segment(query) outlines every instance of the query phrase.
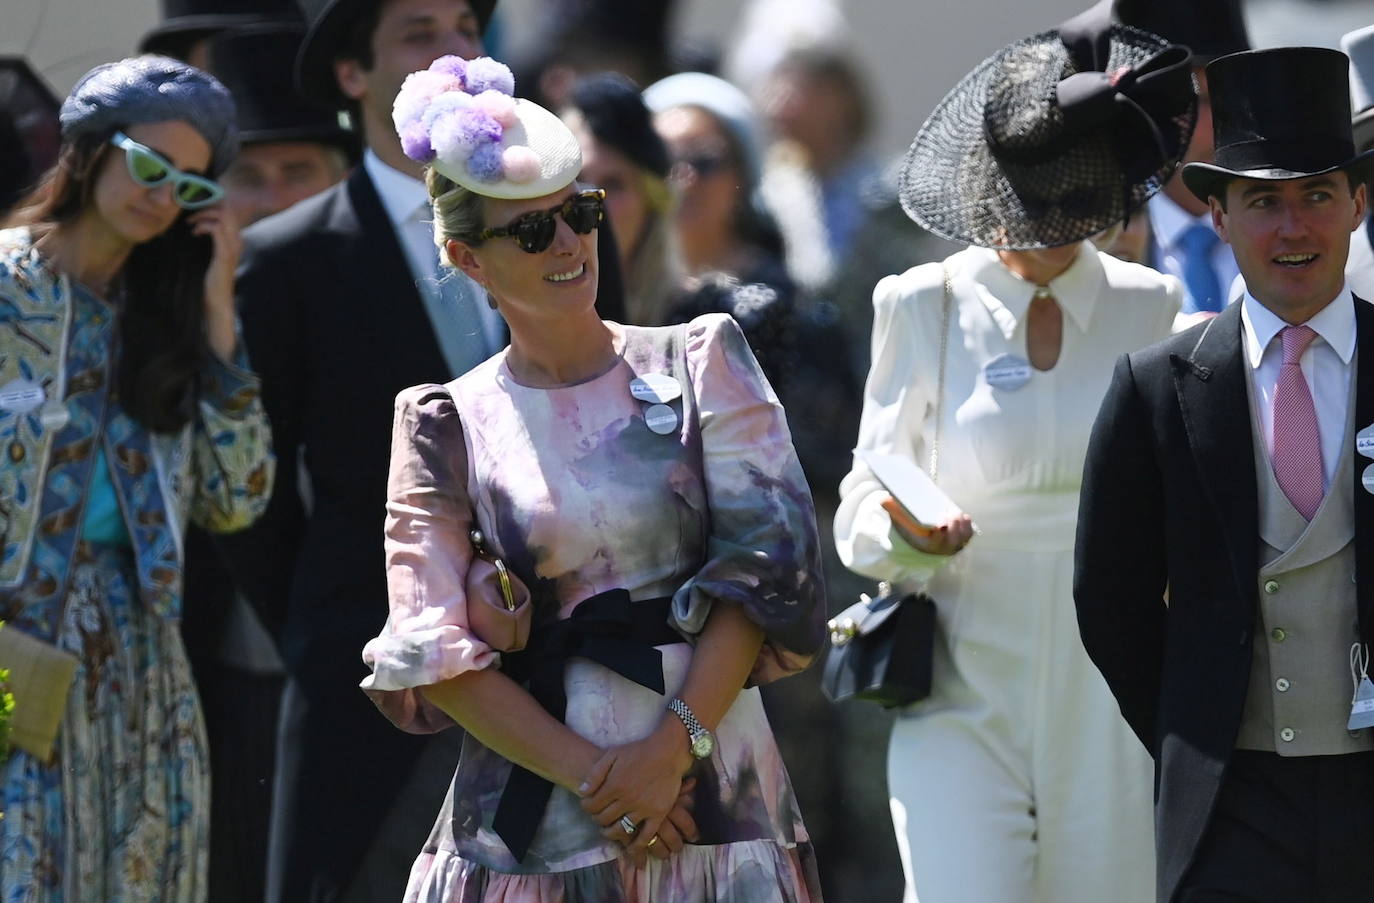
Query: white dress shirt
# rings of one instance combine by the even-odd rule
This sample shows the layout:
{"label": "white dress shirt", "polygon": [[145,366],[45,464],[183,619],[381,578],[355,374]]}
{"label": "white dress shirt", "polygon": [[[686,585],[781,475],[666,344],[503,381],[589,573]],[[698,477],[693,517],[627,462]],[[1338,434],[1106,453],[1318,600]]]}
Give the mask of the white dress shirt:
{"label": "white dress shirt", "polygon": [[1360,225],[1351,236],[1350,250],[1346,270],[1347,286],[1354,295],[1365,301],[1374,302],[1374,248],[1371,244],[1369,221]]}
{"label": "white dress shirt", "polygon": [[[1337,465],[1346,426],[1352,379],[1352,364],[1356,343],[1356,324],[1353,298],[1348,288],[1343,288],[1336,298],[1306,323],[1317,335],[1300,358],[1300,365],[1312,395],[1320,433],[1325,490],[1329,489]],[[1287,323],[1246,292],[1243,299],[1242,318],[1246,359],[1251,369],[1252,387],[1268,452],[1273,455],[1273,403],[1283,359],[1282,342],[1274,340]]]}
{"label": "white dress shirt", "polygon": [[[441,317],[436,317],[431,302],[437,293],[438,251],[434,238],[433,214],[427,189],[422,182],[393,168],[384,162],[369,148],[363,154],[363,166],[377,191],[383,207],[399,238],[411,272],[422,294],[433,326],[437,334],[456,325]],[[489,308],[479,286],[469,286],[478,300],[475,306],[489,353],[493,353],[505,344],[505,327],[499,313]],[[453,270],[444,272],[444,277],[471,282],[462,272]]]}
{"label": "white dress shirt", "polygon": [[[1185,231],[1193,225],[1200,224],[1213,228],[1210,215],[1193,216],[1161,192],[1150,199],[1147,206],[1152,234],[1151,260],[1159,272],[1184,280],[1185,252],[1179,242]],[[1231,301],[1235,298],[1226,292],[1240,274],[1229,245],[1219,238],[1210,255],[1213,272],[1217,277],[1219,287]]]}

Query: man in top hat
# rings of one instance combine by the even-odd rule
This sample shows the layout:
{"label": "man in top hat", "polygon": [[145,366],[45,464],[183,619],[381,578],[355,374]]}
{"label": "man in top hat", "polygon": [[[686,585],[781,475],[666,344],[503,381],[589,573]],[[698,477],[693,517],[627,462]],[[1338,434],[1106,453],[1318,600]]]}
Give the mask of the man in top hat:
{"label": "man in top hat", "polygon": [[[1182,281],[1185,291],[1183,315],[1221,311],[1238,270],[1230,250],[1214,231],[1208,206],[1193,195],[1183,184],[1181,167],[1148,205],[1148,233],[1141,262]],[[1199,95],[1199,118],[1183,163],[1211,161],[1213,151],[1213,129],[1206,66],[1212,59],[1251,48],[1239,0],[1102,0],[1113,3],[1113,13],[1120,23],[1154,33],[1190,48]]]}
{"label": "man in top hat", "polygon": [[[247,600],[237,589],[209,533],[192,526],[186,538],[186,613],[181,626],[202,703],[211,755],[212,792],[209,903],[261,900],[264,893],[278,714],[284,671],[274,643]],[[341,127],[336,112],[306,100],[293,89],[295,59],[306,29],[301,22],[279,21],[223,29],[203,40],[205,65],[235,97],[241,144],[239,156],[220,179],[226,190],[225,204],[243,227],[339,183],[357,154],[357,135]]]}
{"label": "man in top hat", "polygon": [[342,127],[336,110],[305,98],[294,90],[294,63],[306,31],[303,24],[284,22],[223,31],[208,40],[205,51],[208,68],[236,97],[242,146],[238,157],[222,178],[226,191],[226,203],[244,227],[331,187],[345,176],[359,151],[357,134]]}
{"label": "man in top hat", "polygon": [[[1341,48],[1351,59],[1351,93],[1353,104],[1353,133],[1357,149],[1362,151],[1374,148],[1374,24],[1344,35],[1341,40]],[[1365,226],[1353,236],[1350,257],[1347,266],[1347,279],[1353,292],[1363,298],[1374,300],[1374,215],[1367,215]]]}
{"label": "man in top hat", "polygon": [[141,53],[155,53],[173,57],[208,71],[209,63],[206,53],[207,41],[221,31],[267,23],[300,23],[301,13],[294,0],[160,0],[161,20],[143,36],[138,48]]}
{"label": "man in top hat", "polygon": [[314,14],[296,61],[297,83],[305,96],[332,110],[348,107],[363,142],[362,162],[345,181],[247,229],[238,289],[244,340],[260,377],[279,457],[289,462],[260,524],[222,544],[239,586],[278,636],[289,679],[282,700],[266,898],[273,903],[400,900],[416,850],[422,846],[457,760],[457,731],[422,738],[394,730],[356,686],[365,674],[360,651],[387,615],[381,528],[394,397],[402,388],[423,382],[448,381],[504,345],[501,322],[469,281],[460,275],[441,281],[422,169],[405,156],[392,123],[391,106],[405,76],[444,55],[477,56],[496,0],[329,0],[313,4]]}
{"label": "man in top hat", "polygon": [[1369,899],[1374,885],[1374,684],[1366,684],[1352,704],[1352,675],[1362,679],[1374,628],[1374,317],[1374,306],[1353,298],[1343,276],[1350,239],[1367,209],[1362,177],[1372,155],[1357,155],[1351,135],[1346,56],[1332,49],[1282,48],[1224,56],[1208,66],[1216,139],[1215,164],[1190,163],[1183,172],[1188,190],[1208,203],[1217,233],[1232,247],[1247,289],[1243,298],[1200,326],[1119,360],[1089,444],[1077,535],[1075,593],[1082,639],[1138,737],[1156,758],[1157,893],[1161,901],[1347,901]]}

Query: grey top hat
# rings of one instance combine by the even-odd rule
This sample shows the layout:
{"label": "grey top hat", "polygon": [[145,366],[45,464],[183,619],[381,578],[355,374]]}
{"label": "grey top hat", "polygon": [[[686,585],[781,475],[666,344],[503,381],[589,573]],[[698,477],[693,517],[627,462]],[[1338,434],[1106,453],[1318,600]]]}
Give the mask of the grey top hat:
{"label": "grey top hat", "polygon": [[981,63],[942,100],[917,134],[906,157],[899,186],[901,205],[913,220],[941,237],[995,249],[1016,250],[1069,245],[1123,221],[1166,183],[1187,146],[1196,120],[1197,105],[1187,50],[1139,30],[1109,23],[1106,7],[1097,7],[1059,27],[1015,42]]}
{"label": "grey top hat", "polygon": [[[339,90],[333,66],[348,32],[360,18],[371,14],[382,5],[382,0],[296,0],[310,26],[296,60],[296,83],[304,96],[335,109],[343,107],[347,100]],[[498,0],[468,0],[481,28],[485,32]]]}
{"label": "grey top hat", "polygon": [[1212,163],[1189,162],[1181,173],[1186,187],[1201,200],[1220,194],[1233,177],[1284,181],[1346,170],[1359,179],[1374,158],[1374,150],[1357,153],[1351,126],[1347,57],[1338,50],[1310,47],[1284,47],[1234,54],[1217,60],[1207,66],[1216,146]]}
{"label": "grey top hat", "polygon": [[109,133],[135,123],[181,120],[195,128],[207,141],[212,151],[209,173],[214,176],[223,172],[237,155],[239,143],[234,102],[225,87],[211,75],[174,59],[150,54],[97,66],[80,79],[62,105],[59,116],[64,140],[70,141],[83,135]]}
{"label": "grey top hat", "polygon": [[1341,39],[1341,47],[1350,59],[1351,64],[1350,79],[1351,97],[1354,114],[1352,125],[1356,147],[1363,151],[1374,147],[1374,24],[1344,35]]}

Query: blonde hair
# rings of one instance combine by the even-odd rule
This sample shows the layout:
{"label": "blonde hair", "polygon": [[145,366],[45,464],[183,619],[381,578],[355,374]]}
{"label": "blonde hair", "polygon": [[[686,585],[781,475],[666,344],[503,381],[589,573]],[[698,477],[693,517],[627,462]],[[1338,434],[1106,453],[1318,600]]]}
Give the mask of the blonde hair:
{"label": "blonde hair", "polygon": [[426,182],[434,218],[434,241],[437,247],[441,263],[450,267],[456,267],[447,252],[447,243],[451,238],[474,246],[482,243],[473,237],[483,230],[482,196],[465,188],[430,167],[426,169]]}

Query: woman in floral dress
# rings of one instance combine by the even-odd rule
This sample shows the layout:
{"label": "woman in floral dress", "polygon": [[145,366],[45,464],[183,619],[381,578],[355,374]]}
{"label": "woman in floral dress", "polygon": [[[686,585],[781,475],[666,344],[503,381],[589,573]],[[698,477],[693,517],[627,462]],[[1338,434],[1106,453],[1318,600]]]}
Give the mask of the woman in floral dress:
{"label": "woman in floral dress", "polygon": [[[804,668],[819,648],[824,607],[813,510],[780,407],[733,320],[713,314],[679,327],[639,328],[603,321],[596,315],[596,228],[604,214],[601,192],[574,184],[581,162],[577,141],[562,123],[537,105],[512,99],[510,73],[494,61],[445,58],[407,80],[394,112],[408,154],[427,163],[439,245],[447,260],[484,286],[509,325],[512,345],[460,379],[406,390],[397,401],[386,527],[391,617],[363,653],[374,672],[363,685],[388,715],[409,730],[434,730],[456,721],[469,732],[462,758],[430,839],[414,865],[407,901],[476,901],[817,900],[819,889],[811,847],[755,686]],[[468,531],[475,525],[532,592],[535,625],[526,651],[502,655],[475,631],[464,578],[474,554]]]}

